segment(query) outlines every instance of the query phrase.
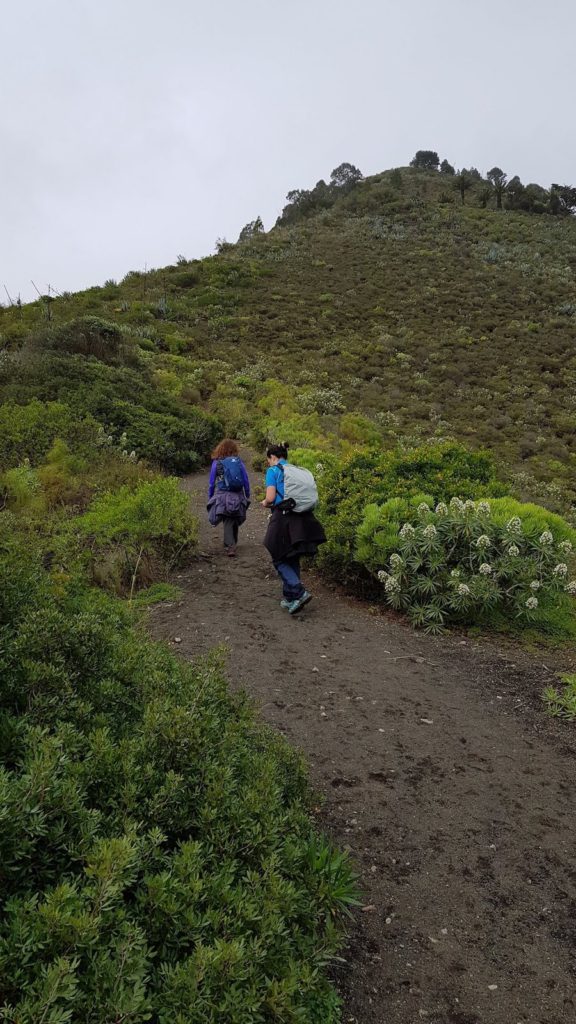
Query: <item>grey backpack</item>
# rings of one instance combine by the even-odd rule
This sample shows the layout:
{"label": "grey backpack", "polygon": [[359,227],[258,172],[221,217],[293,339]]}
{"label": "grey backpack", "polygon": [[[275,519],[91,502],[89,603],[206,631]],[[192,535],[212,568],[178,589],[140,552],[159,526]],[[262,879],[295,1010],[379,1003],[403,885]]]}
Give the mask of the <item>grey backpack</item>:
{"label": "grey backpack", "polygon": [[299,513],[305,512],[314,508],[318,502],[318,490],[313,474],[307,469],[285,462],[281,467],[283,471],[284,481],[284,500],[293,502],[293,511]]}

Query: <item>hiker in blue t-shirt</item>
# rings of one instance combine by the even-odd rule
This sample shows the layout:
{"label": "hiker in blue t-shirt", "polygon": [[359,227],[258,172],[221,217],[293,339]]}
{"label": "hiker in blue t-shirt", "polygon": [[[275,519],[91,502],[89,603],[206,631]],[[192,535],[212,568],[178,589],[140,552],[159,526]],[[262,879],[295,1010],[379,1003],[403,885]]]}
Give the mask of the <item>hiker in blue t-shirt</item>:
{"label": "hiker in blue t-shirt", "polygon": [[325,542],[326,538],[323,529],[311,511],[295,512],[289,502],[285,502],[284,474],[283,467],[287,462],[288,444],[271,445],[267,450],[268,467],[265,478],[266,496],[262,503],[264,508],[273,508],[264,543],[272,558],[274,566],[283,583],[283,598],[280,605],[292,615],[300,611],[313,597],[302,584],[300,573],[300,560],[302,555],[315,555],[319,544]]}
{"label": "hiker in blue t-shirt", "polygon": [[223,521],[224,527],[224,546],[228,555],[232,557],[236,555],[239,527],[245,520],[250,497],[250,484],[245,465],[239,457],[238,445],[233,440],[226,438],[212,452],[212,463],[209,480],[208,493],[208,506],[209,520],[214,527]]}

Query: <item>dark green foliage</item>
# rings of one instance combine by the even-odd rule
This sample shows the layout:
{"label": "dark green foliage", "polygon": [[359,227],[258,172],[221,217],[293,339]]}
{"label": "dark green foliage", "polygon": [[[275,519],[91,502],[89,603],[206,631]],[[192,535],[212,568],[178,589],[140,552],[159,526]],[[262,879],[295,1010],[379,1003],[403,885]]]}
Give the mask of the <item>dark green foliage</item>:
{"label": "dark green foliage", "polygon": [[552,212],[569,213],[573,213],[576,209],[576,188],[571,186],[551,184],[551,192],[554,208]]}
{"label": "dark green foliage", "polygon": [[332,171],[329,185],[322,178],[312,190],[295,189],[288,193],[287,198],[288,202],[277,221],[277,225],[285,225],[292,224],[332,207],[337,200],[352,190],[362,179],[362,175],[358,168],[349,163],[343,163]]}
{"label": "dark green foliage", "polygon": [[437,152],[429,150],[421,150],[416,152],[415,156],[410,163],[410,166],[418,170],[431,170],[436,171],[440,162]]}
{"label": "dark green foliage", "polygon": [[502,197],[506,188],[507,176],[499,167],[496,166],[487,172],[486,177],[492,186],[496,200],[497,209],[502,209]]}
{"label": "dark green foliage", "polygon": [[191,667],[177,661],[163,648],[139,638],[115,603],[49,576],[28,551],[4,544],[0,555],[0,807],[5,825],[0,834],[0,987],[5,1021],[89,1024],[123,1020],[191,1024],[264,1024],[273,1019],[329,1024],[337,1020],[337,1000],[323,973],[339,942],[339,919],[354,895],[348,864],[313,834],[307,812],[307,790],[300,760],[281,740],[256,723],[242,698],[229,695],[217,662]]}
{"label": "dark green foliage", "polygon": [[[85,360],[80,356],[45,356],[35,358],[15,357],[5,362],[0,372],[0,395],[8,402],[27,403],[32,397],[47,402],[65,403],[78,419],[89,414],[117,438],[126,433],[126,448],[172,472],[186,472],[198,466],[205,459],[221,430],[218,422],[198,409],[184,405],[155,388],[146,375],[134,369]],[[54,437],[50,437],[45,449],[49,448]]]}
{"label": "dark green foliage", "polygon": [[112,364],[137,362],[136,348],[123,334],[116,323],[110,322],[95,316],[85,316],[35,332],[30,338],[29,347],[33,350],[51,350],[58,352],[75,353],[86,357],[90,357]]}
{"label": "dark green foliage", "polygon": [[241,231],[237,242],[243,242],[251,239],[255,236],[264,232],[264,228],[262,220],[259,215],[255,220],[246,224]]}
{"label": "dark green foliage", "polygon": [[473,187],[473,180],[466,171],[462,171],[454,178],[454,186],[458,191],[460,195],[462,204],[465,204],[465,194]]}
{"label": "dark green foliage", "polygon": [[440,165],[440,173],[448,175],[453,175],[456,173],[454,167],[445,159],[443,159]]}
{"label": "dark green foliage", "polygon": [[351,163],[344,162],[332,171],[330,177],[330,184],[338,188],[347,190],[351,188],[363,178],[362,174],[360,170]]}

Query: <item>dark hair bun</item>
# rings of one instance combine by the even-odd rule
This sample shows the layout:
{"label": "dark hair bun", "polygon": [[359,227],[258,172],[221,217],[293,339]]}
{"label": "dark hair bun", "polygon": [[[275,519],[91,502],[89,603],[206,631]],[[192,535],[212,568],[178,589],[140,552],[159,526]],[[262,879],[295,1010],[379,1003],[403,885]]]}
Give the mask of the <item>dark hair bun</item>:
{"label": "dark hair bun", "polygon": [[283,447],[287,450],[289,449],[289,444],[288,442],[284,442],[282,446]]}

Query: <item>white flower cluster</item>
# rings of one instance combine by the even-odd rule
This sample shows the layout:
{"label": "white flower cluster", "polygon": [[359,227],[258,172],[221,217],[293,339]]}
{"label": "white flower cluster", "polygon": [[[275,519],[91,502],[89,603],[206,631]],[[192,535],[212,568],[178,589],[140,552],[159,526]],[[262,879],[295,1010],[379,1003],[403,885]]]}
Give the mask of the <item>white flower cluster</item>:
{"label": "white flower cluster", "polygon": [[443,502],[439,502],[435,508],[435,512],[440,515],[446,515],[448,512],[448,506]]}
{"label": "white flower cluster", "polygon": [[564,540],[559,545],[559,550],[563,553],[567,555],[571,553],[573,549],[573,544],[568,540]]}
{"label": "white flower cluster", "polygon": [[399,532],[400,537],[404,539],[408,538],[413,536],[415,532],[414,528],[411,524],[407,523],[402,526]]}
{"label": "white flower cluster", "polygon": [[493,569],[491,565],[487,563],[482,563],[479,568],[479,572],[484,575],[488,575],[492,573]]}
{"label": "white flower cluster", "polygon": [[431,539],[437,536],[437,529],[432,523],[424,528],[423,534],[427,539]]}
{"label": "white flower cluster", "polygon": [[418,514],[421,515],[425,514],[431,511],[430,506],[425,502],[423,502],[418,505],[417,510]]}
{"label": "white flower cluster", "polygon": [[553,570],[553,574],[558,577],[566,576],[568,571],[568,566],[564,563],[560,563],[555,566]]}
{"label": "white flower cluster", "polygon": [[469,586],[463,583],[459,583],[457,590],[457,593],[461,596],[466,596],[470,595],[470,590]]}
{"label": "white flower cluster", "polygon": [[377,577],[380,583],[385,583],[388,578],[389,578],[389,574],[384,570],[379,570],[377,574]]}
{"label": "white flower cluster", "polygon": [[476,510],[476,505],[474,501],[470,499],[469,499],[465,501],[464,506],[464,511],[469,512],[471,512]]}
{"label": "white flower cluster", "polygon": [[477,538],[476,543],[476,547],[481,548],[479,549],[484,549],[490,546],[491,542],[490,538],[486,535],[482,535]]}
{"label": "white flower cluster", "polygon": [[486,501],[479,501],[476,508],[478,515],[489,515],[491,510],[490,504]]}
{"label": "white flower cluster", "polygon": [[389,595],[398,593],[400,590],[400,584],[397,578],[393,576],[389,576],[384,585],[386,591]]}
{"label": "white flower cluster", "polygon": [[460,578],[461,574],[461,570],[457,568],[455,568],[451,571],[450,575],[452,579],[456,580]]}
{"label": "white flower cluster", "polygon": [[519,553],[519,548],[515,545],[513,544],[509,546],[507,550],[507,554],[513,557],[517,556]]}
{"label": "white flower cluster", "polygon": [[319,475],[323,473],[325,468],[323,463],[322,462],[318,462],[317,464],[316,462],[316,471]]}
{"label": "white flower cluster", "polygon": [[525,605],[529,610],[535,610],[538,606],[538,600],[535,596],[531,596],[526,600]]}
{"label": "white flower cluster", "polygon": [[565,589],[566,592],[573,596],[576,596],[576,580],[572,580],[566,584]]}
{"label": "white flower cluster", "polygon": [[519,516],[514,516],[508,521],[506,525],[506,529],[510,532],[522,532],[522,522]]}
{"label": "white flower cluster", "polygon": [[397,553],[393,553],[390,557],[390,564],[393,569],[399,569],[403,564],[403,560],[401,556]]}
{"label": "white flower cluster", "polygon": [[548,545],[553,543],[553,535],[549,530],[545,530],[540,536],[539,539],[540,543],[544,545]]}
{"label": "white flower cluster", "polygon": [[530,586],[531,590],[536,591],[540,589],[541,585],[540,581],[536,580],[532,580],[530,584]]}
{"label": "white flower cluster", "polygon": [[465,506],[461,499],[457,497],[453,497],[450,501],[450,507],[453,511],[460,512],[464,511]]}

